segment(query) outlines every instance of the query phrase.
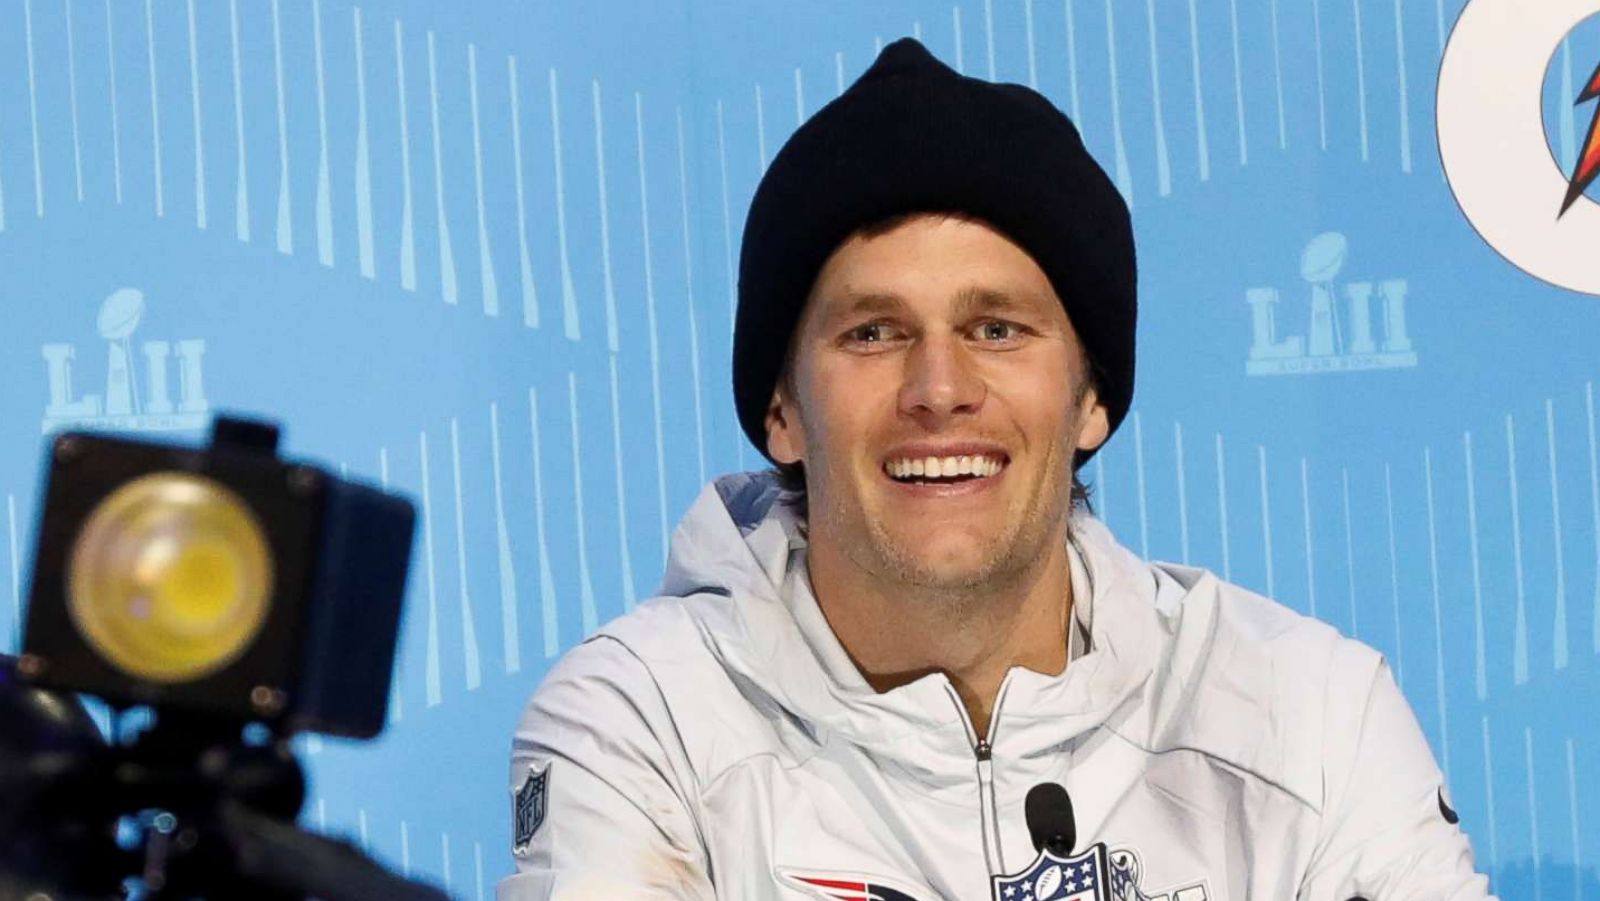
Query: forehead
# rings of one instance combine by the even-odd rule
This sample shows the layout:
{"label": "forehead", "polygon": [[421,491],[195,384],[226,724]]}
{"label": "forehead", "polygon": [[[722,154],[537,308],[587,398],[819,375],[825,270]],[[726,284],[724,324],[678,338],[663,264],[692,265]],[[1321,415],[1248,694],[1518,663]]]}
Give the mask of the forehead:
{"label": "forehead", "polygon": [[981,220],[936,214],[918,214],[883,228],[873,227],[859,231],[838,246],[821,268],[808,297],[802,321],[817,322],[855,314],[962,315],[997,313],[1031,314],[1065,321],[1065,312],[1046,274],[1023,248]]}

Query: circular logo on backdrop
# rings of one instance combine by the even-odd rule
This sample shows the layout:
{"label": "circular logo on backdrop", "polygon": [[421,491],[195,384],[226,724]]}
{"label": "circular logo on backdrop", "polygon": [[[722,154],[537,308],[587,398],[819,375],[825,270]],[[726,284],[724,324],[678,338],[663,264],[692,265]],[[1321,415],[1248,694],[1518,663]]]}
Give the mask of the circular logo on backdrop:
{"label": "circular logo on backdrop", "polygon": [[[1600,205],[1587,193],[1600,173],[1600,137],[1594,124],[1600,101],[1600,58],[1561,58],[1564,42],[1584,21],[1600,11],[1597,0],[1476,0],[1465,7],[1451,34],[1440,69],[1436,107],[1436,124],[1443,169],[1460,209],[1482,238],[1501,255],[1524,271],[1553,285],[1600,296],[1600,265],[1593,249],[1600,244]],[[1543,102],[1548,74],[1557,62],[1576,71],[1572,84],[1570,141],[1558,133],[1553,141],[1546,127]]]}

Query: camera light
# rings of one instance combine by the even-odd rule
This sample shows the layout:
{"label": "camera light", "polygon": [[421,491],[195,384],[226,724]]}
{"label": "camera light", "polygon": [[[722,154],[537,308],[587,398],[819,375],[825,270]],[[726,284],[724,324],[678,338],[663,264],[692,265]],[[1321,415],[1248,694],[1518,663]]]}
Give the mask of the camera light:
{"label": "camera light", "polygon": [[89,647],[119,669],[135,677],[165,684],[197,680],[231,663],[252,642],[264,622],[272,593],[273,566],[264,531],[245,501],[212,478],[168,470],[133,479],[109,494],[90,514],[71,551],[67,591],[70,615]]}

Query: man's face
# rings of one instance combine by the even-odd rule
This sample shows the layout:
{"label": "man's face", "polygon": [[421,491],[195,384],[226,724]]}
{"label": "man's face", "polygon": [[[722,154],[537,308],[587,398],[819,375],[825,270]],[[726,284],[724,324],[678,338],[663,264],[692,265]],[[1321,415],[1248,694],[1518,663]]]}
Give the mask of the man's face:
{"label": "man's face", "polygon": [[796,334],[791,374],[775,393],[767,421],[769,450],[780,463],[804,463],[812,545],[826,542],[870,578],[956,594],[1020,578],[1056,541],[1065,543],[1074,451],[1096,448],[1108,435],[1107,413],[1087,383],[1081,346],[1046,275],[1025,251],[986,224],[944,216],[915,216],[882,235],[851,237],[833,253],[817,277]]}

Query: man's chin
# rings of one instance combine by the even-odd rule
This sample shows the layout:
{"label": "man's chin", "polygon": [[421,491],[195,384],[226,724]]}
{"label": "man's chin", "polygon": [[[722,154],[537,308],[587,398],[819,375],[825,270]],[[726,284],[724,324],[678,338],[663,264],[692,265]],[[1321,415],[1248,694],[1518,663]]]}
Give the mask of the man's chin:
{"label": "man's chin", "polygon": [[900,563],[901,576],[907,583],[924,588],[938,590],[967,590],[985,584],[993,579],[999,562],[996,550],[969,541],[956,546],[938,547],[925,544],[900,545],[892,556]]}

